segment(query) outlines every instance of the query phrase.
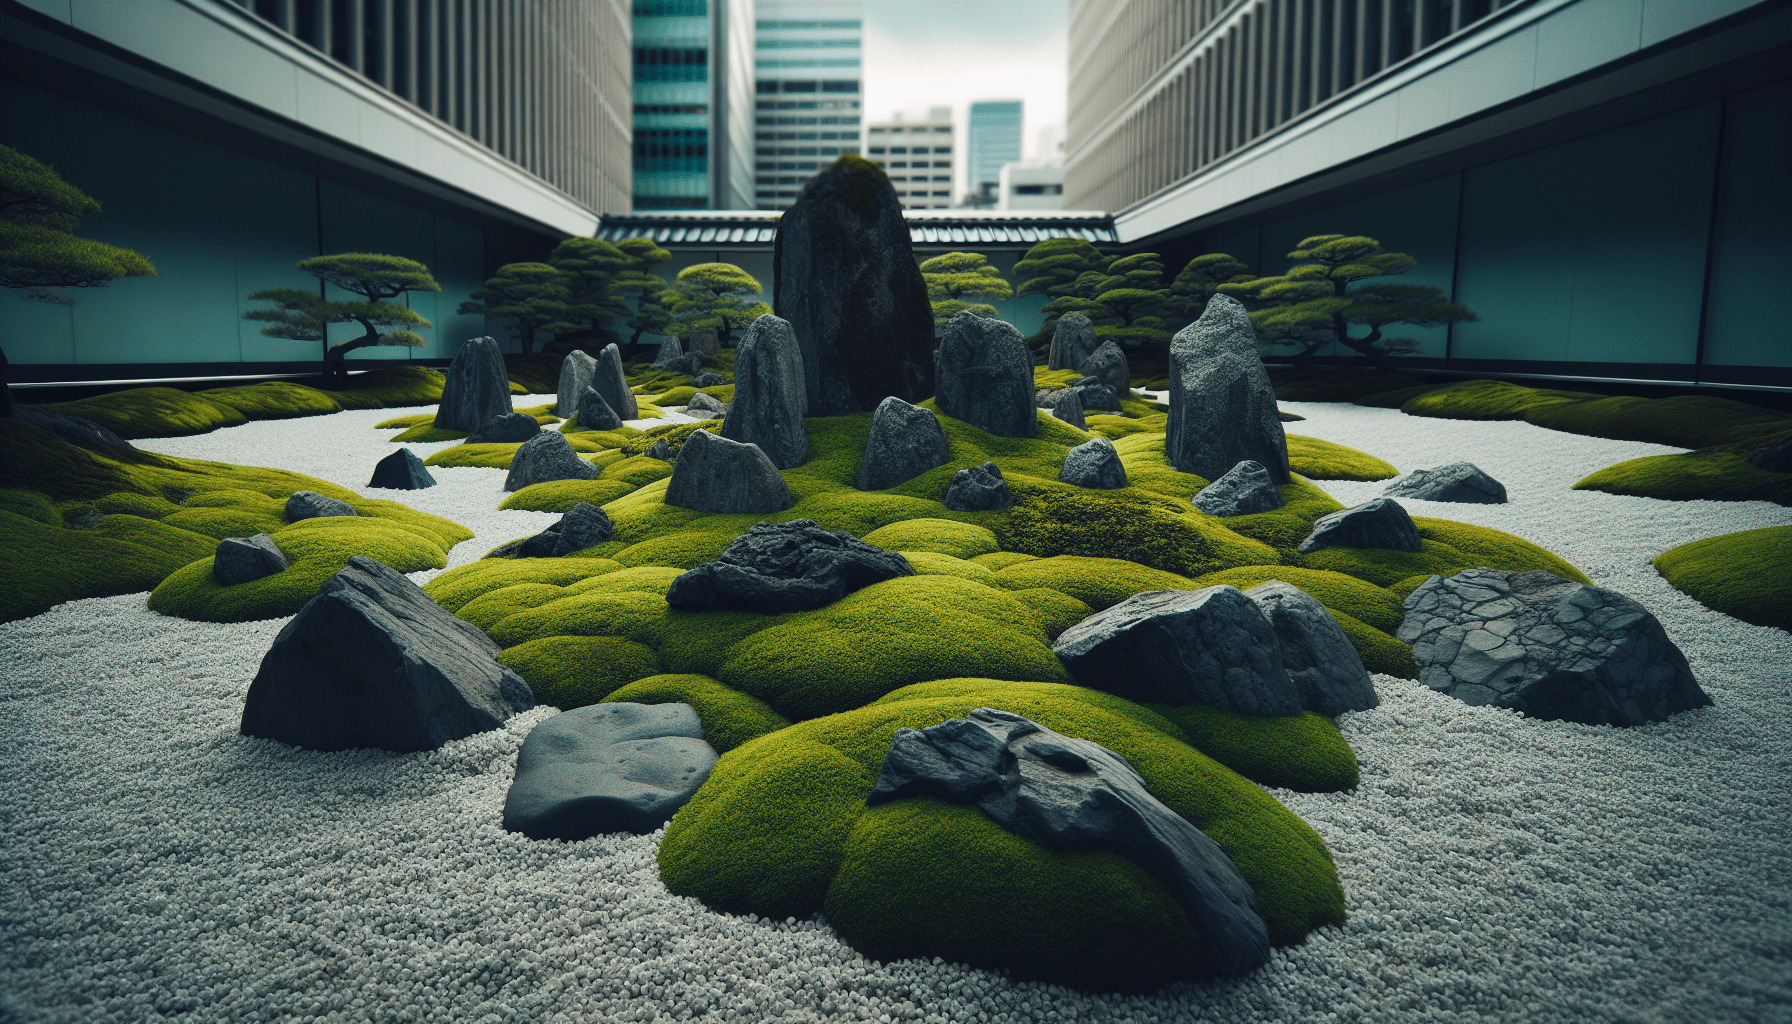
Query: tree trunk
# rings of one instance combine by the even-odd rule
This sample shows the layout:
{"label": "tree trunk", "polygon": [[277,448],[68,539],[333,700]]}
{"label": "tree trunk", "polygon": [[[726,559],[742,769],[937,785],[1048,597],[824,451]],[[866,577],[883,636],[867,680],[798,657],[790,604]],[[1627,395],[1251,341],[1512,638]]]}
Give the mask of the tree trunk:
{"label": "tree trunk", "polygon": [[372,325],[363,322],[366,333],[361,337],[326,350],[322,366],[324,390],[340,391],[348,389],[350,380],[346,366],[346,354],[350,351],[377,343],[378,339],[378,332]]}
{"label": "tree trunk", "polygon": [[1346,332],[1340,339],[1345,345],[1368,359],[1376,371],[1391,372],[1395,369],[1390,358],[1374,345],[1381,339],[1380,327],[1372,328],[1369,335],[1362,339],[1351,338]]}

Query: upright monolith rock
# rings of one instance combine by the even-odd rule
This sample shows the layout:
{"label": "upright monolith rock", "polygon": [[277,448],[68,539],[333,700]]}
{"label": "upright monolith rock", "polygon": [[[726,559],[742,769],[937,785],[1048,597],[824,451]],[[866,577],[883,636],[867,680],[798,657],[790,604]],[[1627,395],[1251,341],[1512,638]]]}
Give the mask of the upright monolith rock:
{"label": "upright monolith rock", "polygon": [[899,200],[882,170],[869,160],[847,154],[812,178],[780,220],[774,242],[773,287],[775,313],[790,323],[801,346],[809,416],[832,416],[872,410],[889,395],[915,404],[934,394],[934,320],[926,286],[918,266]]}
{"label": "upright monolith rock", "polygon": [[627,382],[618,345],[611,343],[600,352],[590,385],[595,388],[622,420],[637,419],[639,412],[636,399]]}
{"label": "upright monolith rock", "polygon": [[1124,397],[1130,394],[1130,365],[1121,347],[1110,340],[1103,342],[1077,367],[1078,371],[1111,389],[1117,397]]}
{"label": "upright monolith rock", "polygon": [[790,323],[773,314],[763,314],[750,325],[737,346],[733,397],[719,435],[729,440],[757,445],[778,469],[800,466],[808,458],[808,442],[803,420],[807,407],[802,354]]}
{"label": "upright monolith rock", "polygon": [[664,369],[669,361],[680,358],[685,354],[679,338],[669,336],[664,339],[657,351],[652,364],[655,368]]}
{"label": "upright monolith rock", "polygon": [[1262,464],[1275,486],[1291,483],[1287,449],[1274,392],[1259,355],[1256,332],[1243,305],[1227,295],[1214,295],[1200,318],[1177,334],[1170,347],[1170,407],[1166,432],[1166,454],[1175,469],[1215,480],[1246,459]]}
{"label": "upright monolith rock", "polygon": [[935,413],[892,396],[884,399],[874,412],[857,486],[861,490],[880,490],[895,486],[951,460],[949,445]]}
{"label": "upright monolith rock", "polygon": [[582,431],[603,431],[614,430],[622,426],[622,420],[599,392],[594,388],[587,386],[582,393],[577,410],[576,427]]}
{"label": "upright monolith rock", "polygon": [[1096,347],[1093,322],[1083,313],[1071,313],[1060,318],[1055,328],[1048,356],[1048,369],[1054,370],[1071,369],[1081,372],[1080,368]]}
{"label": "upright monolith rock", "polygon": [[597,367],[597,361],[584,350],[575,350],[567,354],[563,361],[557,387],[556,415],[568,419],[576,413],[584,389],[589,386]]}
{"label": "upright monolith rock", "polygon": [[758,514],[783,511],[796,503],[786,481],[768,456],[755,444],[738,442],[714,435],[699,428],[688,436],[679,451],[663,502],[668,505],[705,512]]}
{"label": "upright monolith rock", "polygon": [[490,337],[479,337],[464,342],[454,356],[446,373],[442,396],[434,422],[437,428],[471,433],[493,417],[512,411],[507,372],[496,340]]}
{"label": "upright monolith rock", "polygon": [[1020,331],[1003,321],[961,310],[948,321],[939,347],[935,382],[938,411],[1002,437],[1036,437],[1038,426],[1031,354]]}

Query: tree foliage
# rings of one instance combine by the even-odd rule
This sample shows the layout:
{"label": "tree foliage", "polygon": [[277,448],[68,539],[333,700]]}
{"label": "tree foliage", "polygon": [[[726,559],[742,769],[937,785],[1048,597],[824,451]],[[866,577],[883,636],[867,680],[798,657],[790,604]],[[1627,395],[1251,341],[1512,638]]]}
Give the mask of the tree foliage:
{"label": "tree foliage", "polygon": [[652,266],[670,259],[671,253],[661,248],[650,239],[638,237],[617,242],[617,248],[630,258],[630,265],[612,281],[612,290],[615,295],[634,304],[634,310],[624,324],[633,331],[629,344],[638,343],[642,333],[665,334],[672,322],[672,312],[658,300],[667,290],[667,282],[661,277],[650,272]]}
{"label": "tree foliage", "polygon": [[942,328],[957,312],[970,311],[980,316],[995,317],[998,312],[993,305],[964,300],[979,298],[1009,299],[1014,293],[1012,287],[1002,277],[998,268],[988,265],[986,257],[977,253],[953,252],[927,259],[919,266],[928,288],[936,329]]}
{"label": "tree foliage", "polygon": [[769,305],[752,297],[762,292],[761,283],[737,266],[725,263],[695,264],[680,271],[672,288],[661,294],[659,301],[671,314],[670,333],[683,337],[703,333],[715,333],[722,346],[730,345],[733,331],[747,327],[760,316],[772,311]]}
{"label": "tree foliage", "polygon": [[565,310],[560,319],[543,325],[558,334],[598,327],[629,313],[628,301],[618,292],[617,281],[633,267],[634,259],[615,244],[594,238],[572,237],[558,244],[550,255],[548,264],[558,272],[566,291]]}
{"label": "tree foliage", "polygon": [[524,356],[532,353],[535,333],[539,330],[571,330],[576,326],[568,321],[577,317],[569,303],[568,274],[552,265],[538,262],[519,262],[504,265],[464,302],[459,305],[459,314],[511,319]]}
{"label": "tree foliage", "polygon": [[29,300],[72,305],[74,300],[49,289],[67,287],[101,287],[118,278],[156,276],[152,262],[135,251],[76,236],[82,215],[100,212],[101,204],[58,176],[50,166],[16,150],[0,144],[0,285]]}
{"label": "tree foliage", "polygon": [[[267,337],[326,342],[328,323],[358,323],[365,331],[360,337],[325,347],[322,370],[328,388],[347,387],[346,354],[352,350],[373,345],[424,346],[424,338],[407,328],[432,326],[429,320],[405,306],[385,301],[411,291],[441,292],[425,264],[401,257],[363,252],[312,257],[298,262],[297,268],[360,297],[350,301],[332,301],[305,290],[286,288],[265,289],[252,294],[249,299],[274,303],[274,308],[249,310],[243,318],[270,323],[260,332]],[[382,326],[398,329],[381,332]]]}

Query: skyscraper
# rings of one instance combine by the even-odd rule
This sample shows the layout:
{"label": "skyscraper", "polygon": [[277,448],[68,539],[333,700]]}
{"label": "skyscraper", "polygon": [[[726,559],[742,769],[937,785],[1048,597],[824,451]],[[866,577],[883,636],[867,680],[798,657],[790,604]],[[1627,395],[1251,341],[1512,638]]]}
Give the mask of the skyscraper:
{"label": "skyscraper", "polygon": [[980,206],[986,198],[992,202],[998,184],[1001,167],[1007,163],[1020,161],[1022,151],[1023,102],[1019,100],[983,100],[970,103],[967,134],[967,187]]}
{"label": "skyscraper", "polygon": [[859,152],[862,80],[862,0],[759,0],[757,13],[754,190],[753,205],[762,210],[787,207],[810,176],[842,154]]}
{"label": "skyscraper", "polygon": [[737,208],[749,205],[751,192],[752,0],[638,0],[633,7],[634,57],[634,205],[636,209]]}
{"label": "skyscraper", "polygon": [[951,206],[951,191],[954,178],[953,129],[950,106],[931,107],[926,121],[912,122],[899,119],[869,125],[867,132],[867,156],[885,169],[905,209],[947,208]]}

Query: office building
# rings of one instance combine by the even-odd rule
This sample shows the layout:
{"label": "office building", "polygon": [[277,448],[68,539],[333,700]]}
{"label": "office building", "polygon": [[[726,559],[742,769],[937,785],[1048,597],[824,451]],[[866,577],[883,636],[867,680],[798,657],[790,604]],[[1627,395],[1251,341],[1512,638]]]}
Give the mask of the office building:
{"label": "office building", "polygon": [[638,209],[731,209],[749,206],[752,200],[753,0],[638,0],[633,6],[633,206]]}
{"label": "office building", "polygon": [[1017,162],[1003,165],[999,173],[996,208],[1001,211],[1018,210],[1061,210],[1063,203],[1063,166],[1059,164],[1038,166]]}
{"label": "office building", "polygon": [[930,108],[927,118],[919,121],[904,120],[899,114],[894,120],[867,126],[866,156],[884,168],[905,209],[941,209],[950,207],[954,180],[953,127],[950,107],[940,106]]}
{"label": "office building", "polygon": [[968,176],[967,187],[976,205],[993,205],[1003,164],[1019,161],[1022,155],[1023,102],[1019,100],[983,100],[970,103],[967,121],[966,158]]}
{"label": "office building", "polygon": [[862,0],[759,0],[755,43],[754,190],[752,208],[781,210],[791,204],[802,187],[816,172],[844,154],[859,152],[862,111]]}

